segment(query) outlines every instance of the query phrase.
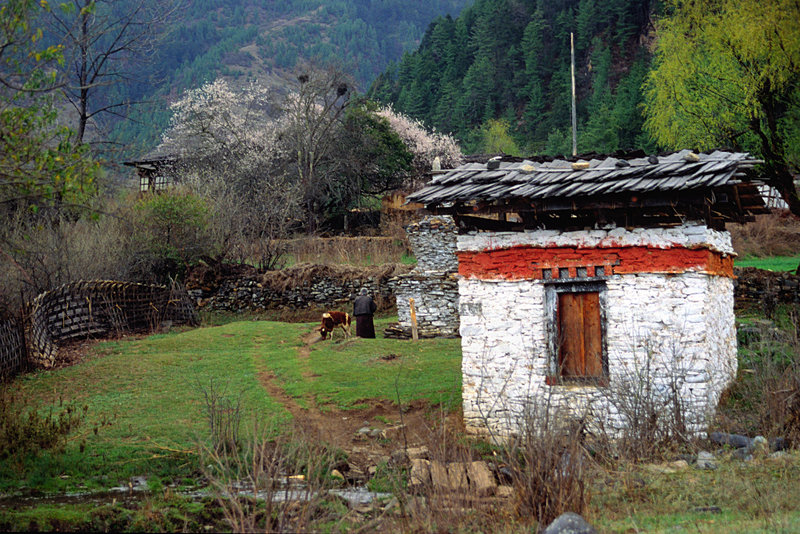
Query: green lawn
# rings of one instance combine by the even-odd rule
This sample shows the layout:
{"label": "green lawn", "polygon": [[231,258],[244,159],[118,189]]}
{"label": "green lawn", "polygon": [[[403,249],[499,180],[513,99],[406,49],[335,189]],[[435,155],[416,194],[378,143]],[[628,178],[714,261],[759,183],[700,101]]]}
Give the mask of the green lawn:
{"label": "green lawn", "polygon": [[800,263],[800,254],[792,256],[783,256],[755,257],[751,256],[735,259],[735,266],[740,267],[755,267],[761,269],[779,272],[790,272],[794,273]]}
{"label": "green lawn", "polygon": [[[256,414],[261,421],[280,423],[290,417],[285,409],[268,395],[258,380],[259,371],[271,371],[288,394],[297,397],[300,403],[312,398],[344,408],[356,406],[360,400],[375,398],[396,400],[395,381],[403,402],[419,398],[456,408],[460,399],[460,345],[458,340],[425,340],[415,343],[378,339],[314,344],[310,358],[300,361],[297,354],[303,338],[315,325],[257,321],[240,321],[218,326],[150,336],[142,339],[101,342],[91,348],[85,362],[61,370],[36,372],[19,376],[11,385],[25,398],[43,407],[60,405],[61,400],[88,407],[87,421],[70,438],[65,454],[42,453],[38,458],[0,462],[0,492],[28,487],[46,492],[114,486],[135,475],[178,478],[191,476],[195,468],[197,443],[209,437],[204,412],[203,390],[213,384],[234,399],[241,394],[244,410],[243,424],[250,423]],[[380,356],[396,354],[395,358],[385,362]]]}

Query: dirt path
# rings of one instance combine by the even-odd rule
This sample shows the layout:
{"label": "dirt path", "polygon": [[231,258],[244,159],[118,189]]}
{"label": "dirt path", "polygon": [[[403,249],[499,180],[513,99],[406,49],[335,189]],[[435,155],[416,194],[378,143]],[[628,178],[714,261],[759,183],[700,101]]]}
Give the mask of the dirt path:
{"label": "dirt path", "polygon": [[[360,456],[367,462],[374,463],[377,457],[385,457],[394,450],[407,446],[415,446],[430,443],[436,428],[442,421],[435,414],[431,415],[429,405],[423,401],[412,402],[401,409],[393,403],[382,400],[368,401],[369,407],[362,409],[342,410],[335,408],[327,408],[321,411],[312,396],[307,396],[302,403],[287,394],[273,374],[263,370],[259,375],[259,381],[271,397],[280,402],[291,413],[296,429],[309,438],[332,445],[348,452],[351,458]],[[317,331],[312,331],[303,336],[297,355],[305,381],[316,379],[309,365],[310,355],[314,344],[322,341]],[[365,426],[382,433],[380,437],[358,434]]]}

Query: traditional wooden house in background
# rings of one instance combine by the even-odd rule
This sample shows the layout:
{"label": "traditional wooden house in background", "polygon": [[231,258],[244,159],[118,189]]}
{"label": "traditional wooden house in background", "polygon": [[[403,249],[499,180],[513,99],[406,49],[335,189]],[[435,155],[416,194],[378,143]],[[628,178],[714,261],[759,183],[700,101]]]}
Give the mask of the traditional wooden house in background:
{"label": "traditional wooden house in background", "polygon": [[180,158],[176,156],[168,155],[157,153],[152,153],[139,160],[135,160],[123,162],[124,165],[135,168],[139,179],[139,194],[147,192],[156,192],[165,190],[173,185],[177,180]]}
{"label": "traditional wooden house in background", "polygon": [[684,151],[663,157],[615,158],[569,161],[494,160],[467,164],[437,177],[408,198],[434,213],[452,215],[461,231],[457,241],[464,419],[469,429],[504,435],[515,432],[533,404],[567,412],[616,433],[633,423],[628,409],[631,391],[646,391],[661,415],[685,423],[690,432],[704,431],[723,390],[735,377],[737,360],[733,297],[733,252],[725,221],[746,221],[765,210],[752,169],[757,162],[747,154],[726,152],[700,154]]}

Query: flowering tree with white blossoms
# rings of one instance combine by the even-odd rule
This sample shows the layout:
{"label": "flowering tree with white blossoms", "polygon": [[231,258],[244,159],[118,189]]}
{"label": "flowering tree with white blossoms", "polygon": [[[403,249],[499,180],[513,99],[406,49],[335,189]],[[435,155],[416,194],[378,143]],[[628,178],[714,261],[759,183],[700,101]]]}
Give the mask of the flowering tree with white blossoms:
{"label": "flowering tree with white blossoms", "polygon": [[287,156],[279,140],[279,133],[285,129],[284,121],[273,118],[277,111],[270,90],[256,82],[237,89],[221,78],[186,93],[170,107],[173,114],[170,127],[163,135],[158,152],[178,157],[183,181],[210,206],[212,227],[223,256],[242,261],[258,257],[265,268],[272,267],[279,254],[276,239],[285,236],[289,222],[296,214],[302,196],[299,186],[282,168]]}
{"label": "flowering tree with white blossoms", "polygon": [[285,232],[288,221],[304,220],[307,229],[313,231],[326,219],[355,207],[366,197],[377,197],[393,189],[410,186],[433,166],[437,158],[443,168],[457,166],[463,159],[456,141],[448,135],[427,131],[421,123],[393,111],[350,96],[351,87],[347,78],[336,70],[311,70],[298,76],[297,88],[278,100],[268,88],[255,82],[239,89],[220,79],[188,92],[170,107],[173,114],[170,128],[164,133],[159,151],[179,159],[184,181],[208,201],[222,242],[228,245],[228,254],[237,246],[247,255],[243,243],[255,237],[273,240]]}
{"label": "flowering tree with white blossoms", "polygon": [[459,146],[455,139],[449,135],[439,132],[427,130],[422,122],[408,117],[393,110],[390,105],[379,109],[375,114],[388,120],[391,127],[399,136],[414,156],[413,165],[415,170],[419,173],[429,172],[434,164],[434,160],[438,157],[442,169],[453,168],[463,163],[463,155]]}

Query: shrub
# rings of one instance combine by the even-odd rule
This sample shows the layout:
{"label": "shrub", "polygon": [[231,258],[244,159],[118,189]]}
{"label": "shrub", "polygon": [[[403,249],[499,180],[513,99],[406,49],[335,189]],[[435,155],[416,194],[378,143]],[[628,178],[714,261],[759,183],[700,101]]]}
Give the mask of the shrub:
{"label": "shrub", "polygon": [[45,412],[28,405],[11,392],[8,386],[2,385],[0,389],[0,461],[13,457],[20,458],[28,454],[36,454],[42,450],[63,447],[66,442],[66,436],[84,420],[88,407],[79,410],[74,404],[65,404],[56,414],[52,408]]}
{"label": "shrub", "polygon": [[190,193],[176,189],[143,198],[135,206],[135,234],[133,238],[135,249],[139,251],[138,260],[132,269],[135,276],[142,281],[154,276],[156,282],[166,282],[170,277],[174,278],[183,275],[187,267],[195,262],[202,256],[212,252],[210,241],[205,231],[208,225],[206,205],[200,198]]}

